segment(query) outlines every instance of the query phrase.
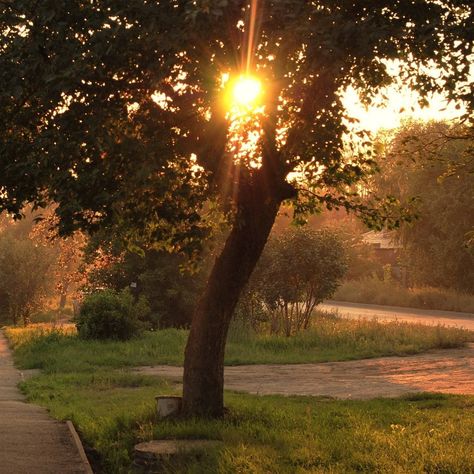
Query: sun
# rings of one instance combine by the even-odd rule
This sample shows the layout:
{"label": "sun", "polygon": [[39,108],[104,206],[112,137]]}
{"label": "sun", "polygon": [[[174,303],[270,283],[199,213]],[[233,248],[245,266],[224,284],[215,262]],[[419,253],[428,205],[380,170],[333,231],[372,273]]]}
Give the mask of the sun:
{"label": "sun", "polygon": [[262,83],[257,77],[249,75],[242,75],[230,82],[229,87],[227,101],[230,108],[235,108],[248,111],[256,108],[259,104],[262,94]]}
{"label": "sun", "polygon": [[236,105],[245,106],[249,107],[255,105],[259,98],[261,94],[262,88],[261,82],[257,78],[250,76],[240,76],[235,82],[232,89],[232,97],[233,101]]}

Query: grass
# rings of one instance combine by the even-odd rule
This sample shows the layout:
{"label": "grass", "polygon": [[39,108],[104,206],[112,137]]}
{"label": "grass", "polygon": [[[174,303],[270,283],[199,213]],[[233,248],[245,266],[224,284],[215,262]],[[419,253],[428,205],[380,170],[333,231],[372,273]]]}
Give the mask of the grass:
{"label": "grass", "polygon": [[71,319],[73,315],[73,311],[72,308],[68,307],[62,309],[54,308],[50,307],[50,308],[37,312],[32,315],[31,320],[34,323],[54,323],[59,320]]}
{"label": "grass", "polygon": [[[278,363],[309,363],[370,358],[380,356],[413,354],[436,348],[447,348],[458,347],[469,341],[474,341],[474,333],[456,328],[435,327],[398,322],[380,323],[374,320],[351,320],[320,314],[314,320],[313,326],[308,330],[290,338],[281,336],[259,335],[238,324],[231,328],[226,354],[226,365]],[[15,351],[15,362],[23,369],[38,368],[50,373],[61,372],[85,372],[99,368],[118,368],[160,364],[181,365],[188,331],[172,329],[146,333],[128,342],[108,341],[86,341],[78,338],[72,325],[55,326],[38,324],[28,328],[9,328],[5,330]]]}
{"label": "grass", "polygon": [[[222,420],[156,420],[154,396],[177,393],[177,386],[158,378],[134,374],[127,371],[130,366],[153,363],[180,363],[187,332],[172,330],[149,333],[129,342],[80,341],[72,326],[36,325],[30,328],[7,328],[6,333],[13,347],[16,361],[23,368],[41,368],[44,372],[20,384],[29,401],[46,406],[57,419],[72,419],[80,433],[97,474],[137,472],[131,468],[133,446],[138,442],[154,439],[176,438],[180,439],[205,438],[223,440],[223,448],[209,451],[198,460],[187,456],[181,456],[161,467],[159,472],[172,474],[289,473],[474,473],[474,453],[471,448],[474,434],[474,397],[423,394],[399,399],[379,399],[368,401],[341,401],[312,397],[255,396],[226,392],[226,404],[230,413]],[[227,363],[271,361],[303,361],[353,359],[360,355],[419,351],[429,347],[451,347],[472,339],[473,334],[466,331],[410,325],[403,323],[380,324],[373,321],[349,321],[328,316],[320,319],[312,329],[294,338],[258,336],[236,325],[231,329]]]}
{"label": "grass", "polygon": [[165,381],[158,378],[134,375],[120,370],[108,371],[99,369],[88,373],[61,373],[37,376],[21,384],[21,389],[26,393],[29,400],[48,408],[54,417],[63,420],[72,420],[86,445],[88,457],[94,465],[94,471],[106,473],[126,472],[126,468],[130,463],[130,451],[139,436],[141,423],[150,422],[153,418],[154,397],[160,393],[173,393],[173,387]]}
{"label": "grass", "polygon": [[379,399],[368,401],[340,401],[308,397],[256,396],[226,393],[226,404],[230,410],[225,420],[160,421],[155,419],[154,396],[163,392],[173,393],[173,388],[156,378],[133,375],[118,371],[111,372],[97,371],[92,374],[60,374],[42,375],[23,383],[22,387],[29,400],[47,407],[56,418],[73,420],[88,447],[97,473],[131,473],[131,452],[135,443],[152,439],[191,439],[195,438],[218,439],[224,442],[223,449],[211,451],[198,460],[183,456],[163,466],[159,473],[301,473],[470,473],[474,472],[474,453],[472,446],[474,419],[474,397],[425,394],[397,399]]}
{"label": "grass", "polygon": [[376,277],[369,277],[359,280],[355,280],[346,282],[341,285],[334,296],[334,300],[361,303],[410,307],[424,309],[428,309],[474,313],[474,295],[457,292],[458,291],[438,288],[425,287],[417,288],[404,288],[391,281],[383,281]]}

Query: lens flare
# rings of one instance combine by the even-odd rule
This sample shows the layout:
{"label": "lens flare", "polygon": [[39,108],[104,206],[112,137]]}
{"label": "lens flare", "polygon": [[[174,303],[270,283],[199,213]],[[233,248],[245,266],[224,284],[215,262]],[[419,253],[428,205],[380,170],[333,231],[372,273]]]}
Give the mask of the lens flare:
{"label": "lens flare", "polygon": [[233,85],[232,90],[232,103],[237,106],[249,108],[256,106],[261,95],[262,91],[262,84],[257,78],[250,76],[240,76]]}

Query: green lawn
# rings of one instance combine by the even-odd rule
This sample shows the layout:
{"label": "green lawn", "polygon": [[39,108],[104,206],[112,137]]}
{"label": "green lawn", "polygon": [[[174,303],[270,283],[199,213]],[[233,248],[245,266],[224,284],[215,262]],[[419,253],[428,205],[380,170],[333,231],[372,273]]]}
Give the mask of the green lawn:
{"label": "green lawn", "polygon": [[175,388],[156,378],[132,375],[119,371],[108,372],[98,371],[92,374],[62,374],[42,375],[22,384],[29,400],[47,407],[56,418],[73,420],[89,449],[96,472],[105,474],[130,472],[130,454],[135,442],[166,438],[204,438],[224,440],[224,448],[211,452],[198,462],[188,458],[182,458],[159,472],[178,473],[350,473],[355,472],[378,473],[474,473],[474,451],[471,446],[474,435],[474,397],[467,397],[425,394],[397,399],[380,399],[369,401],[340,401],[307,397],[263,397],[226,393],[226,405],[231,409],[226,419],[219,421],[159,421],[154,418],[154,395],[174,392]]}
{"label": "green lawn", "polygon": [[[278,363],[308,363],[357,359],[391,355],[404,355],[422,352],[429,349],[458,347],[469,341],[474,341],[474,333],[460,329],[409,324],[403,322],[379,323],[373,320],[354,320],[318,315],[312,328],[293,337],[258,335],[240,325],[231,328],[226,354],[226,365]],[[173,329],[147,333],[128,342],[117,342],[85,341],[78,338],[72,330],[62,331],[40,325],[31,329],[7,329],[7,334],[15,349],[15,361],[22,369],[38,368],[48,372],[78,372],[94,370],[98,368],[118,368],[158,364],[181,365],[188,331]]]}
{"label": "green lawn", "polygon": [[[133,445],[140,441],[163,438],[217,438],[225,442],[222,449],[212,451],[198,461],[183,456],[159,472],[174,473],[349,473],[353,472],[382,473],[474,473],[474,397],[467,397],[425,394],[397,399],[381,399],[369,401],[340,401],[310,397],[262,397],[226,392],[227,418],[219,421],[160,421],[155,418],[155,395],[177,394],[178,386],[155,377],[132,374],[126,369],[132,366],[156,363],[180,363],[187,332],[172,330],[149,333],[129,342],[80,341],[71,329],[56,329],[41,326],[29,329],[7,329],[17,364],[23,368],[41,367],[44,373],[22,383],[22,389],[30,401],[47,407],[56,418],[73,420],[82,437],[97,474],[131,473],[131,456]],[[395,324],[383,325],[372,322],[345,321],[328,317],[308,332],[291,339],[255,335],[236,327],[232,329],[227,357],[228,363],[249,362],[292,362],[351,359],[386,354],[417,352],[432,347],[452,347],[472,339],[473,334],[463,331]]]}

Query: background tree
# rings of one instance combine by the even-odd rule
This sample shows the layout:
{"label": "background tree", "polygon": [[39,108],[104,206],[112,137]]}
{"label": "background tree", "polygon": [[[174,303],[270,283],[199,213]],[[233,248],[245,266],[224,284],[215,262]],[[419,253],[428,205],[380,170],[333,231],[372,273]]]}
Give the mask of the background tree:
{"label": "background tree", "polygon": [[[226,336],[234,308],[262,252],[281,202],[294,198],[298,214],[338,206],[353,210],[373,225],[380,225],[380,214],[395,225],[403,218],[382,201],[378,209],[359,200],[352,186],[373,170],[373,162],[365,153],[364,133],[351,128],[351,118],[342,103],[341,94],[350,85],[359,90],[367,103],[383,87],[400,80],[420,93],[423,101],[431,92],[445,92],[449,99],[463,99],[470,111],[474,101],[469,75],[473,45],[472,25],[474,14],[471,1],[454,0],[403,2],[269,0],[261,3],[238,0],[196,0],[108,2],[22,0],[2,3],[0,68],[0,209],[18,215],[26,201],[41,207],[53,200],[62,233],[78,227],[92,229],[114,225],[130,238],[137,236],[169,249],[195,252],[206,228],[202,205],[207,198],[218,198],[230,212],[231,230],[195,311],[185,356],[183,406],[186,413],[218,416],[223,414],[223,365]],[[230,116],[220,103],[224,73],[234,77],[244,73],[259,74],[266,90],[257,114]],[[400,67],[397,77],[391,76],[386,65],[397,60]],[[307,185],[291,182],[292,172],[299,172]],[[257,137],[253,146],[243,146],[246,137]]]}
{"label": "background tree", "polygon": [[[86,268],[87,280],[85,286],[86,292],[94,291],[102,288],[110,288],[117,291],[130,288],[135,297],[144,296],[150,305],[151,311],[150,315],[152,327],[189,327],[191,323],[192,313],[203,285],[204,270],[192,273],[182,268],[187,263],[182,255],[171,254],[167,252],[149,249],[140,254],[127,250],[118,241],[111,247],[106,245],[102,242],[100,248],[90,244],[86,250]],[[93,239],[92,244],[99,243]],[[98,259],[103,263],[98,265]],[[104,262],[104,255],[107,255]]]}
{"label": "background tree", "polygon": [[[341,241],[347,258],[347,270],[344,276],[344,280],[354,280],[376,274],[382,274],[382,263],[378,260],[376,255],[372,246],[364,242],[362,235],[368,231],[367,227],[357,217],[343,209],[335,209],[331,210],[323,209],[320,213],[308,216],[305,226],[315,231],[323,229],[326,229],[337,235]],[[291,228],[293,210],[291,206],[284,205],[280,210],[272,230],[272,235],[277,236]],[[383,191],[378,194],[383,195]]]}
{"label": "background tree", "polygon": [[78,296],[75,293],[84,282],[84,275],[79,270],[83,257],[83,252],[87,239],[83,232],[77,231],[70,235],[61,237],[58,234],[57,223],[57,219],[54,213],[54,208],[50,207],[40,214],[35,214],[38,219],[32,227],[27,237],[38,245],[50,248],[54,256],[54,261],[52,265],[50,277],[54,279],[54,286],[59,295],[59,301],[58,306],[60,311],[65,308],[68,295]]}
{"label": "background tree", "polygon": [[8,318],[16,324],[22,321],[25,326],[30,322],[31,313],[42,306],[45,296],[52,290],[53,281],[49,272],[54,260],[51,251],[45,247],[37,246],[28,239],[15,239],[8,235],[2,234],[0,238],[0,294],[2,298],[2,306],[7,310]]}
{"label": "background tree", "polygon": [[389,144],[379,162],[383,172],[375,179],[377,191],[392,194],[403,201],[416,197],[418,219],[411,223],[403,225],[399,232],[399,237],[404,246],[404,259],[411,272],[413,282],[420,285],[450,288],[468,292],[474,291],[474,249],[469,243],[469,234],[474,228],[474,174],[466,168],[472,148],[472,143],[466,139],[466,128],[443,123],[419,124],[414,123],[400,130]]}

